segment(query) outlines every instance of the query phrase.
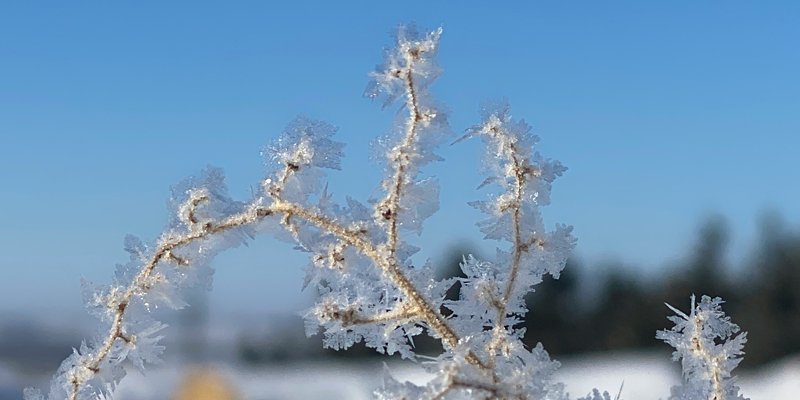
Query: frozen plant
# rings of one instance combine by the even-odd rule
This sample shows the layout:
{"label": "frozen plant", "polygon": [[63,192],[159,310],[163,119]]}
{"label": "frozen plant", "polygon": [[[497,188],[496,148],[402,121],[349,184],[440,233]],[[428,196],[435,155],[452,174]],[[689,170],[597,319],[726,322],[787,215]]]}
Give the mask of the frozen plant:
{"label": "frozen plant", "polygon": [[[47,397],[36,389],[25,389],[26,399],[82,399],[107,398],[126,373],[121,363],[126,360],[139,369],[158,360],[164,348],[158,344],[163,324],[152,318],[151,310],[157,307],[182,308],[181,291],[192,285],[209,285],[212,273],[209,262],[218,252],[243,243],[258,234],[270,233],[310,254],[304,286],[319,291],[319,301],[304,313],[309,336],[324,331],[324,346],[343,350],[360,341],[380,352],[415,360],[413,337],[424,332],[442,341],[444,353],[424,365],[436,376],[424,387],[386,377],[384,387],[375,392],[378,399],[526,399],[549,400],[568,399],[564,386],[551,378],[558,365],[539,344],[530,350],[523,345],[521,323],[526,311],[523,297],[548,274],[557,278],[576,242],[569,226],[561,225],[546,231],[539,208],[549,204],[551,185],[567,168],[533,151],[538,139],[523,120],[513,120],[506,100],[484,103],[479,121],[459,141],[478,136],[485,144],[482,169],[488,177],[479,188],[494,187],[487,200],[469,203],[487,216],[478,224],[486,239],[504,242],[493,261],[464,258],[459,300],[445,300],[445,294],[457,279],[436,280],[429,264],[417,265],[410,258],[419,250],[402,239],[405,233],[421,233],[424,221],[439,209],[437,179],[421,176],[421,167],[442,159],[434,150],[452,138],[445,108],[427,90],[442,72],[435,59],[442,30],[420,31],[413,25],[397,27],[394,47],[386,50],[384,60],[372,74],[364,96],[382,99],[384,108],[401,103],[389,134],[374,141],[374,155],[385,171],[377,195],[366,204],[348,197],[344,205],[336,204],[322,183],[326,169],[339,169],[344,144],[333,140],[337,127],[301,115],[289,123],[279,138],[262,149],[268,172],[251,201],[239,202],[229,198],[221,170],[211,168],[172,187],[171,217],[162,235],[149,245],[130,235],[124,241],[131,261],[119,267],[110,285],[98,286],[84,282],[86,309],[101,320],[101,331],[64,361],[54,377]],[[594,390],[586,400],[610,400],[610,395]],[[692,378],[706,379],[697,372],[692,372]],[[701,339],[709,334],[695,330]]]}
{"label": "frozen plant", "polygon": [[668,305],[677,315],[668,318],[676,324],[672,329],[659,331],[656,336],[675,348],[673,355],[673,361],[681,360],[684,380],[682,385],[673,387],[670,399],[681,400],[707,399],[712,400],[745,400],[738,392],[739,388],[735,384],[735,377],[731,377],[732,370],[740,363],[746,337],[746,333],[737,334],[740,330],[739,326],[731,322],[729,317],[725,316],[721,309],[722,299],[703,296],[699,304],[695,304],[695,297],[692,296],[690,315],[688,315]]}

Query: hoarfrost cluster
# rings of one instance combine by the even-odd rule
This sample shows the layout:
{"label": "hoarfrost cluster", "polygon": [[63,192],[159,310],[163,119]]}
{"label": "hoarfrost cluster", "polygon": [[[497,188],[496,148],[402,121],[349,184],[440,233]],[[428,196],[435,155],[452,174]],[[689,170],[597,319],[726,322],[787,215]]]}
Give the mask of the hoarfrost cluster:
{"label": "hoarfrost cluster", "polygon": [[[323,330],[325,347],[343,350],[360,341],[380,352],[416,360],[412,337],[424,332],[442,341],[444,353],[424,364],[436,377],[423,387],[395,380],[388,374],[383,388],[375,392],[377,399],[568,399],[564,386],[551,378],[559,363],[551,359],[540,343],[532,349],[523,346],[520,326],[526,312],[524,296],[548,274],[557,279],[576,243],[570,226],[558,224],[548,231],[539,208],[549,204],[552,183],[567,170],[560,162],[542,156],[534,150],[539,139],[524,120],[514,120],[507,100],[487,102],[481,106],[480,120],[455,142],[477,137],[485,143],[482,170],[486,178],[479,188],[493,187],[486,199],[469,203],[486,215],[478,224],[486,239],[500,241],[494,260],[463,259],[460,298],[446,301],[445,294],[457,279],[435,280],[430,264],[416,265],[411,258],[419,249],[401,239],[408,233],[421,233],[424,221],[439,209],[439,184],[435,178],[421,178],[421,167],[442,160],[434,151],[453,138],[446,110],[427,90],[443,71],[436,61],[442,30],[419,31],[414,24],[397,27],[394,44],[374,71],[364,96],[383,101],[383,107],[400,106],[389,133],[373,141],[374,158],[384,167],[378,193],[366,203],[347,197],[344,205],[335,203],[323,182],[326,169],[340,169],[344,144],[333,140],[337,127],[302,115],[289,123],[278,139],[262,149],[268,172],[252,201],[238,202],[229,197],[221,170],[212,167],[172,187],[171,217],[161,237],[149,244],[129,235],[124,241],[131,260],[119,267],[110,285],[84,284],[86,309],[103,323],[97,336],[81,345],[59,368],[47,396],[34,389],[26,389],[26,399],[91,399],[108,397],[125,374],[124,359],[140,370],[158,360],[164,348],[158,344],[164,324],[153,319],[151,312],[156,307],[182,308],[181,291],[193,285],[209,286],[212,273],[209,263],[215,254],[267,232],[310,255],[304,286],[319,292],[319,300],[304,315],[309,336]],[[729,375],[741,353],[744,334],[727,341],[738,328],[721,315],[718,299],[705,298],[688,315],[678,312],[675,329],[658,334],[677,349],[674,357],[682,359],[687,382],[673,391],[673,399],[740,399]],[[610,400],[609,393],[592,392],[585,400]]]}
{"label": "hoarfrost cluster", "polygon": [[656,336],[675,348],[673,355],[673,361],[681,361],[685,381],[682,385],[673,387],[670,399],[681,400],[703,399],[730,400],[741,400],[745,398],[738,393],[739,389],[735,384],[735,377],[731,377],[731,372],[740,362],[747,333],[739,333],[739,326],[731,322],[729,317],[725,316],[721,309],[722,300],[718,297],[713,299],[708,296],[703,296],[700,303],[696,305],[694,295],[691,300],[691,310],[689,315],[669,306],[677,315],[668,318],[676,324],[672,329],[659,331]]}

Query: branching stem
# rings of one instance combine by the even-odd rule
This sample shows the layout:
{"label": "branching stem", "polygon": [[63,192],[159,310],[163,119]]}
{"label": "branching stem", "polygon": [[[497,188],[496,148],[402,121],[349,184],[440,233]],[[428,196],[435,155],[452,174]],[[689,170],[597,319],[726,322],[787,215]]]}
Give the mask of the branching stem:
{"label": "branching stem", "polygon": [[[118,304],[109,333],[102,345],[92,358],[84,362],[82,367],[94,373],[98,372],[102,363],[110,353],[117,338],[123,338],[122,324],[128,305],[135,294],[148,291],[150,287],[148,282],[156,266],[164,259],[184,260],[171,255],[174,250],[184,245],[243,226],[256,223],[273,214],[281,214],[285,217],[295,216],[307,221],[354,247],[373,260],[405,295],[409,303],[408,316],[418,316],[440,336],[449,347],[455,347],[460,339],[441,314],[434,309],[405,274],[398,267],[394,253],[387,257],[359,231],[346,228],[330,218],[297,204],[276,199],[274,203],[268,206],[256,206],[218,222],[203,222],[201,229],[179,236],[168,237],[163,239],[127,289]],[[71,380],[73,389],[69,400],[77,400],[79,389],[90,379],[90,375],[75,373]],[[473,363],[482,364],[476,357],[472,355]]]}

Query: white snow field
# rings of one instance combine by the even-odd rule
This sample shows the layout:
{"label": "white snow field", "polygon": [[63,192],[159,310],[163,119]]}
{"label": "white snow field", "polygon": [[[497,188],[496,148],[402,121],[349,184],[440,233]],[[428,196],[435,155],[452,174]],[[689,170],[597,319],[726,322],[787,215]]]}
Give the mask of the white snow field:
{"label": "white snow field", "polygon": [[[208,367],[217,371],[235,387],[243,400],[372,400],[372,391],[380,385],[384,370],[383,364],[373,362],[356,364],[352,363],[296,363],[258,368],[247,368],[225,365],[212,365]],[[680,379],[678,366],[662,354],[640,353],[619,353],[586,356],[564,359],[556,378],[564,382],[572,398],[584,396],[594,387],[616,395],[622,385],[621,400],[649,400],[666,399],[669,395],[670,387]],[[756,372],[740,375],[739,384],[744,395],[753,400],[780,400],[800,398],[800,356],[775,363]],[[174,364],[150,369],[145,377],[132,370],[116,391],[115,398],[119,400],[152,400],[170,398],[184,372]],[[421,384],[430,377],[419,365],[395,362],[387,365],[395,377]]]}

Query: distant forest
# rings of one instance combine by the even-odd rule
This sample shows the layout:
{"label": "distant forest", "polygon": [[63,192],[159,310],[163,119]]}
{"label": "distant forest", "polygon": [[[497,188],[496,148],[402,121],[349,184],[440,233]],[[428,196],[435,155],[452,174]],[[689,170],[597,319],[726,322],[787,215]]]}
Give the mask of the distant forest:
{"label": "distant forest", "polygon": [[[587,285],[587,267],[571,259],[558,280],[547,277],[527,299],[528,313],[524,320],[526,331],[524,342],[531,347],[540,341],[552,356],[615,350],[651,349],[672,350],[667,345],[655,339],[655,332],[671,325],[666,316],[673,315],[664,304],[668,303],[680,309],[688,311],[691,294],[721,297],[726,301],[722,308],[748,335],[742,367],[751,368],[793,354],[800,354],[800,233],[787,229],[781,218],[773,215],[763,218],[757,250],[746,258],[734,274],[726,259],[730,231],[723,217],[710,218],[703,223],[692,248],[687,250],[681,260],[667,266],[663,279],[645,279],[633,272],[636,266],[608,263],[596,267],[600,271],[591,274],[591,279],[600,281]],[[464,254],[471,253],[466,245],[452,249],[449,263],[440,267],[440,277],[462,276],[459,265]],[[419,354],[437,354],[438,341],[418,335],[414,340]],[[332,357],[368,357],[377,353],[358,344],[346,352],[324,352]],[[268,361],[251,340],[241,348],[244,361]],[[458,284],[447,294],[452,298],[458,298]],[[586,287],[593,287],[592,293],[586,293]]]}

